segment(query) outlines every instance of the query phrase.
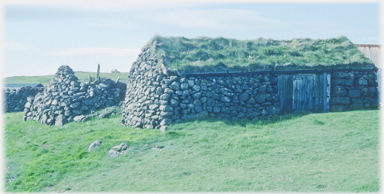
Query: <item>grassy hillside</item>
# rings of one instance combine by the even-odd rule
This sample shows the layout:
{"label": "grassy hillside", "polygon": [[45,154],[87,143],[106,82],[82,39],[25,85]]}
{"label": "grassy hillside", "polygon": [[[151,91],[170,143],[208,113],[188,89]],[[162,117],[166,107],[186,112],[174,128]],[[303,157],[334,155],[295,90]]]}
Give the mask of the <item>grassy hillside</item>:
{"label": "grassy hillside", "polygon": [[[46,76],[20,76],[8,77],[4,78],[3,82],[6,84],[7,83],[41,83],[45,86],[48,84],[49,80],[53,78],[54,75],[48,75]],[[113,80],[115,80],[119,77],[120,77],[120,81],[126,83],[128,73],[124,72],[120,73],[102,73],[101,71],[100,75],[103,79],[103,77],[109,78]],[[80,82],[88,81],[88,75],[89,75],[94,78],[96,77],[96,72],[84,72],[79,71],[75,72],[75,74],[79,79]]]}
{"label": "grassy hillside", "polygon": [[[98,192],[157,191],[174,192],[190,191],[209,192],[257,192],[264,191],[273,192],[280,191],[303,192],[379,192],[379,110],[336,113],[299,115],[286,115],[282,119],[255,123],[250,121],[233,122],[220,120],[212,120],[192,121],[174,125],[165,133],[153,129],[137,130],[119,125],[121,115],[107,119],[93,120],[83,123],[71,123],[61,127],[45,126],[33,121],[21,122],[23,113],[5,113],[5,190],[9,192],[37,191],[67,191],[80,192],[85,191]],[[108,157],[108,150],[122,142],[129,146],[129,153],[115,158]],[[87,147],[95,140],[102,141],[103,145],[88,154]],[[160,150],[150,148],[165,146]]]}
{"label": "grassy hillside", "polygon": [[[193,39],[189,39],[182,37],[165,37],[155,36],[147,45],[150,49],[152,55],[157,57],[159,64],[163,63],[167,67],[171,69],[182,69],[192,67],[200,67],[207,68],[212,66],[217,67],[249,67],[262,65],[263,66],[270,65],[274,67],[275,65],[284,66],[295,64],[300,67],[306,66],[308,67],[338,65],[343,64],[368,63],[372,63],[369,59],[365,57],[351,41],[345,37],[326,39],[308,39],[276,40],[259,38],[254,40],[240,40],[220,38],[210,38],[204,37]],[[375,67],[371,64],[365,64],[373,69]]]}

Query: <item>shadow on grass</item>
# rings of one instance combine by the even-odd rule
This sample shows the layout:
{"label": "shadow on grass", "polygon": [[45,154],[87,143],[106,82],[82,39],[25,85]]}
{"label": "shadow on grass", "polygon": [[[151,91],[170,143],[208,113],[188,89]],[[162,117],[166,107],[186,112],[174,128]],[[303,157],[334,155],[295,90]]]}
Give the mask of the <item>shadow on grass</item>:
{"label": "shadow on grass", "polygon": [[[245,127],[250,124],[255,125],[259,125],[261,126],[285,121],[302,117],[311,114],[311,112],[299,112],[297,113],[293,113],[289,114],[281,115],[268,116],[260,117],[260,119],[248,119],[248,118],[236,120],[232,120],[224,118],[201,118],[187,119],[179,123],[192,122],[216,122],[221,121],[225,123],[226,125],[231,126],[238,126]],[[173,127],[172,128],[177,130],[177,128]]]}

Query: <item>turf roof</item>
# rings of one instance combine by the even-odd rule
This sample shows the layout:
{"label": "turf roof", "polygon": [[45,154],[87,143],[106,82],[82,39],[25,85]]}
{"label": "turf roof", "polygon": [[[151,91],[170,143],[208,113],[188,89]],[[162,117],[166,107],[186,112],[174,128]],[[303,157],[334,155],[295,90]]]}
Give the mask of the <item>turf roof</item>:
{"label": "turf roof", "polygon": [[189,39],[182,37],[168,37],[154,36],[148,43],[145,48],[149,47],[151,56],[155,57],[158,61],[158,65],[166,69],[188,72],[206,71],[204,72],[237,71],[279,70],[336,69],[374,69],[375,67],[371,60],[365,57],[358,49],[348,38],[343,36],[338,38],[324,39],[308,39],[276,40],[259,38],[254,40],[241,40],[221,38],[215,38],[201,37],[193,39]]}

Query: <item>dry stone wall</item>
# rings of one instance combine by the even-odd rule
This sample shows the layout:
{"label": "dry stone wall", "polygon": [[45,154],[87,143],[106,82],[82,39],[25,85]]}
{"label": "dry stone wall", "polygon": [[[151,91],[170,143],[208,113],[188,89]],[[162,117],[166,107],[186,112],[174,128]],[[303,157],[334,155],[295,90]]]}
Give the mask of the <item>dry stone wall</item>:
{"label": "dry stone wall", "polygon": [[279,114],[280,110],[279,106],[277,80],[277,75],[269,74],[259,74],[239,76],[213,77],[208,76],[186,77],[164,74],[164,69],[157,69],[155,60],[149,58],[148,50],[144,50],[139,56],[137,61],[133,65],[129,77],[128,76],[126,99],[124,104],[122,124],[142,128],[159,128],[164,131],[169,124],[180,122],[185,119],[211,117],[222,118],[226,118],[234,120],[248,118],[253,119],[257,119],[271,115]]}
{"label": "dry stone wall", "polygon": [[333,111],[359,110],[362,109],[374,109],[378,108],[379,104],[378,97],[378,90],[377,75],[375,71],[357,71],[349,71],[335,72],[331,74],[331,101],[330,110]]}
{"label": "dry stone wall", "polygon": [[28,97],[24,110],[24,121],[32,119],[47,125],[54,125],[59,126],[69,122],[73,121],[75,117],[91,113],[100,108],[117,105],[125,98],[125,94],[126,84],[119,82],[116,83],[108,78],[103,80],[99,84],[97,81],[89,82],[78,82],[78,78],[74,74],[73,70],[68,66],[61,66],[53,78],[45,88],[43,92],[38,93],[35,97]]}
{"label": "dry stone wall", "polygon": [[4,94],[4,98],[5,112],[19,112],[24,110],[24,107],[27,101],[28,101],[28,97],[32,98],[38,93],[43,91],[45,89],[42,87],[36,87],[26,86],[15,90],[5,89]]}

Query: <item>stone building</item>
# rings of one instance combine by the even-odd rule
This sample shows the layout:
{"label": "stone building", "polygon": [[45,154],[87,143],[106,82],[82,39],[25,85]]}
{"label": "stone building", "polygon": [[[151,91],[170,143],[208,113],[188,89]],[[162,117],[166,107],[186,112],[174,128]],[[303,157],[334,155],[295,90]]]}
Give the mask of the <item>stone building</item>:
{"label": "stone building", "polygon": [[280,41],[260,38],[255,40],[244,41],[220,38],[198,38],[194,39],[180,38],[168,38],[156,36],[145,45],[137,60],[133,64],[128,77],[127,88],[122,116],[122,124],[140,128],[157,128],[164,131],[169,124],[180,122],[187,119],[211,117],[216,118],[225,118],[234,120],[247,118],[252,119],[261,119],[274,115],[303,111],[316,112],[341,111],[364,109],[374,109],[378,107],[378,97],[376,68],[372,61],[364,56],[351,41],[344,37],[323,40],[297,39]]}

